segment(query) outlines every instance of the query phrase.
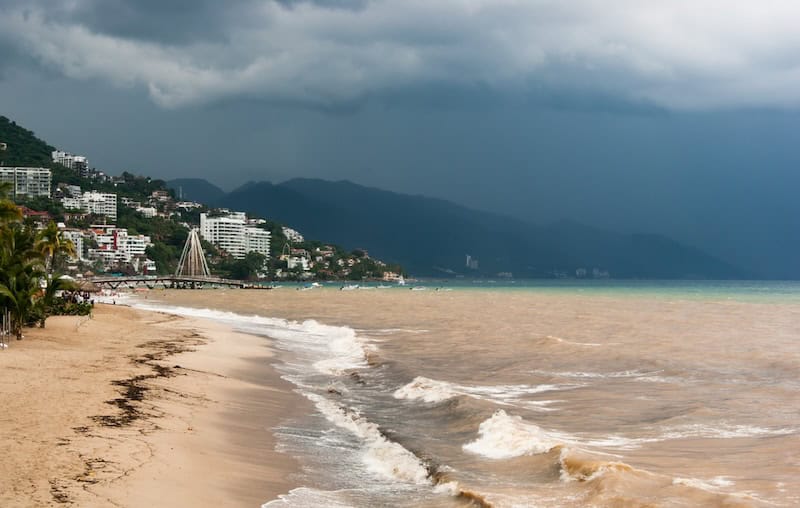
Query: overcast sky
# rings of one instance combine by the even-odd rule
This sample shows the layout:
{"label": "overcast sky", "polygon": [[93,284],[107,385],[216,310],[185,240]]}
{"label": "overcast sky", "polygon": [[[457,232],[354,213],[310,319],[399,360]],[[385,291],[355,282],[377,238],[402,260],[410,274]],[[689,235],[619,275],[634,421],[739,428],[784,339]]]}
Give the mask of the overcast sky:
{"label": "overcast sky", "polygon": [[165,178],[201,176],[228,190],[248,180],[282,180],[297,176],[346,179],[387,189],[447,198],[473,207],[516,215],[540,223],[567,218],[624,232],[658,231],[769,275],[800,275],[800,27],[800,2],[785,0],[396,0],[239,1],[185,0],[0,0],[0,111],[60,148],[88,155],[92,165],[114,174],[126,170]]}

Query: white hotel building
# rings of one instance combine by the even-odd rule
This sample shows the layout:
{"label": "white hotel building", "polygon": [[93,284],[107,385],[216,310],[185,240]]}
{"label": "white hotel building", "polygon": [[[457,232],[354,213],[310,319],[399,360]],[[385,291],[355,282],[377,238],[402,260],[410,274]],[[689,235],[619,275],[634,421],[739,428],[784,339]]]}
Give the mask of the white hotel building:
{"label": "white hotel building", "polygon": [[86,213],[90,213],[107,217],[113,222],[116,222],[117,216],[117,195],[112,193],[102,193],[94,191],[83,192],[83,195],[79,198],[64,198],[62,204],[65,209],[79,209]]}
{"label": "white hotel building", "polygon": [[14,196],[40,196],[49,197],[51,193],[51,182],[52,178],[51,171],[45,168],[19,167],[0,167],[0,182],[7,182],[12,184]]}
{"label": "white hotel building", "polygon": [[205,240],[213,244],[235,258],[239,259],[244,258],[248,252],[255,251],[269,258],[270,242],[270,232],[256,227],[248,226],[245,212],[228,212],[223,215],[211,217],[206,213],[200,213],[200,233]]}
{"label": "white hotel building", "polygon": [[85,172],[88,168],[88,158],[84,156],[76,155],[63,151],[57,150],[52,152],[51,156],[53,162],[59,163],[68,168],[80,172]]}

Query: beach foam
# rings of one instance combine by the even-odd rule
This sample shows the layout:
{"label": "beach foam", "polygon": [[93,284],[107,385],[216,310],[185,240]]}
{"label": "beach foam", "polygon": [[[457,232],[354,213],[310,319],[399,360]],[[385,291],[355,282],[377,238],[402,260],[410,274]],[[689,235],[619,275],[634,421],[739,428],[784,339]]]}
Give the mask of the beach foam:
{"label": "beach foam", "polygon": [[587,343],[571,341],[557,336],[551,335],[547,335],[546,338],[548,340],[563,344],[578,346],[589,347],[600,347],[605,345],[600,343]]}
{"label": "beach foam", "polygon": [[289,493],[281,495],[276,499],[263,504],[261,508],[272,508],[288,506],[293,507],[316,507],[323,506],[331,508],[350,508],[353,506],[340,498],[346,496],[346,491],[325,491],[304,487],[292,489]]}
{"label": "beach foam", "polygon": [[414,379],[414,380],[395,391],[393,395],[396,399],[421,400],[427,403],[435,403],[444,401],[464,393],[456,385],[419,376]]}
{"label": "beach foam", "polygon": [[504,410],[498,410],[488,419],[481,423],[478,430],[479,438],[472,442],[465,444],[462,448],[466,451],[494,459],[506,459],[528,454],[538,454],[545,453],[558,446],[572,440],[566,436],[555,432],[546,431],[535,425],[525,422],[521,417],[508,415]]}
{"label": "beach foam", "polygon": [[307,353],[313,367],[319,373],[334,376],[344,375],[348,370],[368,367],[367,356],[374,348],[364,340],[350,327],[325,325],[313,320],[306,320],[301,322],[253,315],[245,315],[224,311],[176,306],[152,305],[132,298],[129,303],[136,308],[179,315],[187,317],[203,318],[225,323],[237,330],[246,333],[269,336],[277,341],[276,346],[296,352]]}
{"label": "beach foam", "polygon": [[649,379],[664,371],[652,371],[630,370],[624,370],[626,371],[604,372],[570,371],[559,372],[541,371],[534,371],[535,374],[543,375],[551,377],[557,377],[579,379],[611,379],[644,378]]}
{"label": "beach foam", "polygon": [[522,396],[575,388],[579,385],[556,385],[550,384],[534,385],[465,386],[419,376],[409,383],[397,389],[393,394],[394,398],[408,400],[420,400],[427,403],[436,403],[445,401],[458,396],[468,396],[504,405],[520,403],[547,411],[553,409],[541,407],[557,401],[521,401]]}
{"label": "beach foam", "polygon": [[661,440],[692,438],[710,438],[727,439],[766,436],[776,436],[792,434],[798,432],[798,428],[775,428],[773,429],[755,426],[745,425],[732,425],[723,423],[718,425],[698,424],[691,424],[667,428],[661,436]]}
{"label": "beach foam", "polygon": [[312,393],[302,392],[330,422],[348,431],[362,440],[365,450],[363,457],[364,462],[369,470],[387,478],[420,485],[433,483],[429,476],[428,468],[412,453],[399,444],[386,438],[375,423],[369,421],[354,410],[339,405],[319,395]]}
{"label": "beach foam", "polygon": [[722,475],[708,480],[702,480],[694,478],[677,478],[673,479],[673,484],[678,485],[682,485],[712,492],[716,492],[723,488],[732,487],[735,483]]}

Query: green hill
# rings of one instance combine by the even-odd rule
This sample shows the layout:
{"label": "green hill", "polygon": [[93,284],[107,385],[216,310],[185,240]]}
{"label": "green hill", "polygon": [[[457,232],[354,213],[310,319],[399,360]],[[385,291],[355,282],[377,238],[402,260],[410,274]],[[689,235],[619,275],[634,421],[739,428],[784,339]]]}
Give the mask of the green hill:
{"label": "green hill", "polygon": [[166,185],[174,191],[181,199],[203,203],[212,203],[224,196],[225,192],[218,187],[203,179],[195,178],[180,178],[167,181]]}
{"label": "green hill", "polygon": [[5,151],[0,151],[0,165],[9,166],[24,166],[51,167],[51,155],[54,148],[35,136],[33,132],[22,127],[4,116],[0,116],[0,143],[6,143],[7,147]]}

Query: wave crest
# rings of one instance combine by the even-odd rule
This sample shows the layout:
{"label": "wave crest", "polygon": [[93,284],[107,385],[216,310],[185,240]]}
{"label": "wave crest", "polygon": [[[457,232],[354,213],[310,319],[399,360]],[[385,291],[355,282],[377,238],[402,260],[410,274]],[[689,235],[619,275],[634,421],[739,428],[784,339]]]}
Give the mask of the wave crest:
{"label": "wave crest", "polygon": [[524,455],[545,453],[569,441],[567,437],[555,432],[546,431],[533,424],[527,423],[519,416],[512,416],[501,410],[497,410],[490,418],[481,423],[478,430],[479,436],[475,441],[465,444],[462,448],[466,451],[494,459],[503,459],[516,457]]}

